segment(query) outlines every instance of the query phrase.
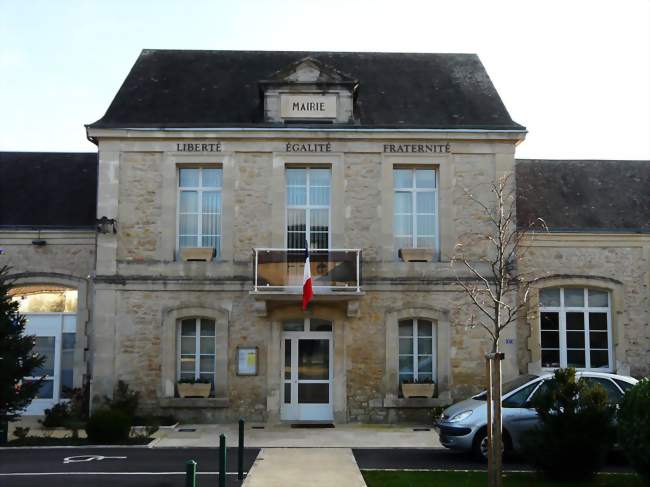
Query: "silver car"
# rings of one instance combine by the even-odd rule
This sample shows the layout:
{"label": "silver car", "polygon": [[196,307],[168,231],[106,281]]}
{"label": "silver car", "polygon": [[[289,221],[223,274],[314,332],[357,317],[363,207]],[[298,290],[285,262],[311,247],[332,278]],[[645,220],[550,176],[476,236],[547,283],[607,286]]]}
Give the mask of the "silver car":
{"label": "silver car", "polygon": [[[451,449],[473,452],[476,458],[487,458],[487,425],[486,391],[446,408],[435,425],[442,445]],[[524,375],[503,384],[502,389],[502,416],[504,447],[506,451],[516,451],[520,449],[522,435],[539,423],[538,415],[532,405],[532,398],[545,387],[545,382],[553,378],[553,373],[541,375]],[[602,385],[607,393],[611,402],[618,403],[626,391],[638,382],[635,378],[606,373],[588,372],[577,372],[576,377]]]}

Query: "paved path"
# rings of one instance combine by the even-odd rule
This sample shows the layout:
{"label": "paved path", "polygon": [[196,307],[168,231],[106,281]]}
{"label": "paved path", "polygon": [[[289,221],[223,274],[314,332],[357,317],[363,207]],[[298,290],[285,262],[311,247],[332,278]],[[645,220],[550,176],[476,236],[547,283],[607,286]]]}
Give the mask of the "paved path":
{"label": "paved path", "polygon": [[[352,448],[430,448],[441,447],[437,434],[433,429],[411,426],[356,424],[346,424],[338,425],[334,428],[292,428],[287,424],[261,425],[247,424],[245,434],[245,443],[247,447],[265,448],[269,447],[292,448],[331,447]],[[204,425],[182,425],[172,430],[155,433],[161,438],[152,446],[156,447],[213,447],[219,445],[218,435],[225,432],[229,446],[237,446],[238,433],[236,424]]]}
{"label": "paved path", "polygon": [[264,448],[260,453],[244,482],[242,487],[362,487],[366,486],[351,450],[347,448]]}

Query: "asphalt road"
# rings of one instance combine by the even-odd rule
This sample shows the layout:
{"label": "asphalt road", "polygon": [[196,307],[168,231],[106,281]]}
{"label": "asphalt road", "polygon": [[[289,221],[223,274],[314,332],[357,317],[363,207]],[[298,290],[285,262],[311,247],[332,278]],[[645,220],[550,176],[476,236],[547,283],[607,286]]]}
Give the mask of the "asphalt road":
{"label": "asphalt road", "polygon": [[[80,448],[12,448],[0,450],[0,487],[130,487],[181,487],[185,485],[185,462],[191,458],[197,462],[197,486],[217,486],[218,448],[186,448],[164,449],[134,448]],[[472,460],[467,455],[443,449],[352,449],[360,469],[412,469],[435,470],[458,469],[479,470],[486,466]],[[232,487],[241,485],[236,476],[237,462],[237,450],[230,447],[227,452],[227,486]],[[244,472],[250,469],[260,449],[246,448],[244,458]],[[530,470],[528,466],[515,459],[506,461],[504,466],[505,470]],[[623,464],[609,464],[606,470],[611,472],[629,471],[629,467]]]}

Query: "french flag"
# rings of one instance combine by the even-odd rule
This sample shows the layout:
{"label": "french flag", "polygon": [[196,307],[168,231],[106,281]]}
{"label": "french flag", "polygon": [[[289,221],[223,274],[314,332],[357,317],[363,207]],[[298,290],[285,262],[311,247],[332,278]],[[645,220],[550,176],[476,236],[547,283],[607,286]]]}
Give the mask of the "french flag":
{"label": "french flag", "polygon": [[303,276],[303,288],[302,307],[303,311],[307,309],[309,303],[313,297],[312,278],[311,279],[310,261],[308,245],[305,240],[305,260]]}

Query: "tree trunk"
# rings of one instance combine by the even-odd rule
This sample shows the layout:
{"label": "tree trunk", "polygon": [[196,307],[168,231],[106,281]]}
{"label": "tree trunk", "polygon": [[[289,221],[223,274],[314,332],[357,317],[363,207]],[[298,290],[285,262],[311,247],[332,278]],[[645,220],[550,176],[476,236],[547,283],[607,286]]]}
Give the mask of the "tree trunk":
{"label": "tree trunk", "polygon": [[501,361],[504,355],[500,353],[492,353],[487,355],[486,359],[488,380],[487,397],[487,421],[488,443],[488,487],[501,487],[502,483],[502,450],[503,452],[502,431],[501,396],[502,389],[501,386]]}

